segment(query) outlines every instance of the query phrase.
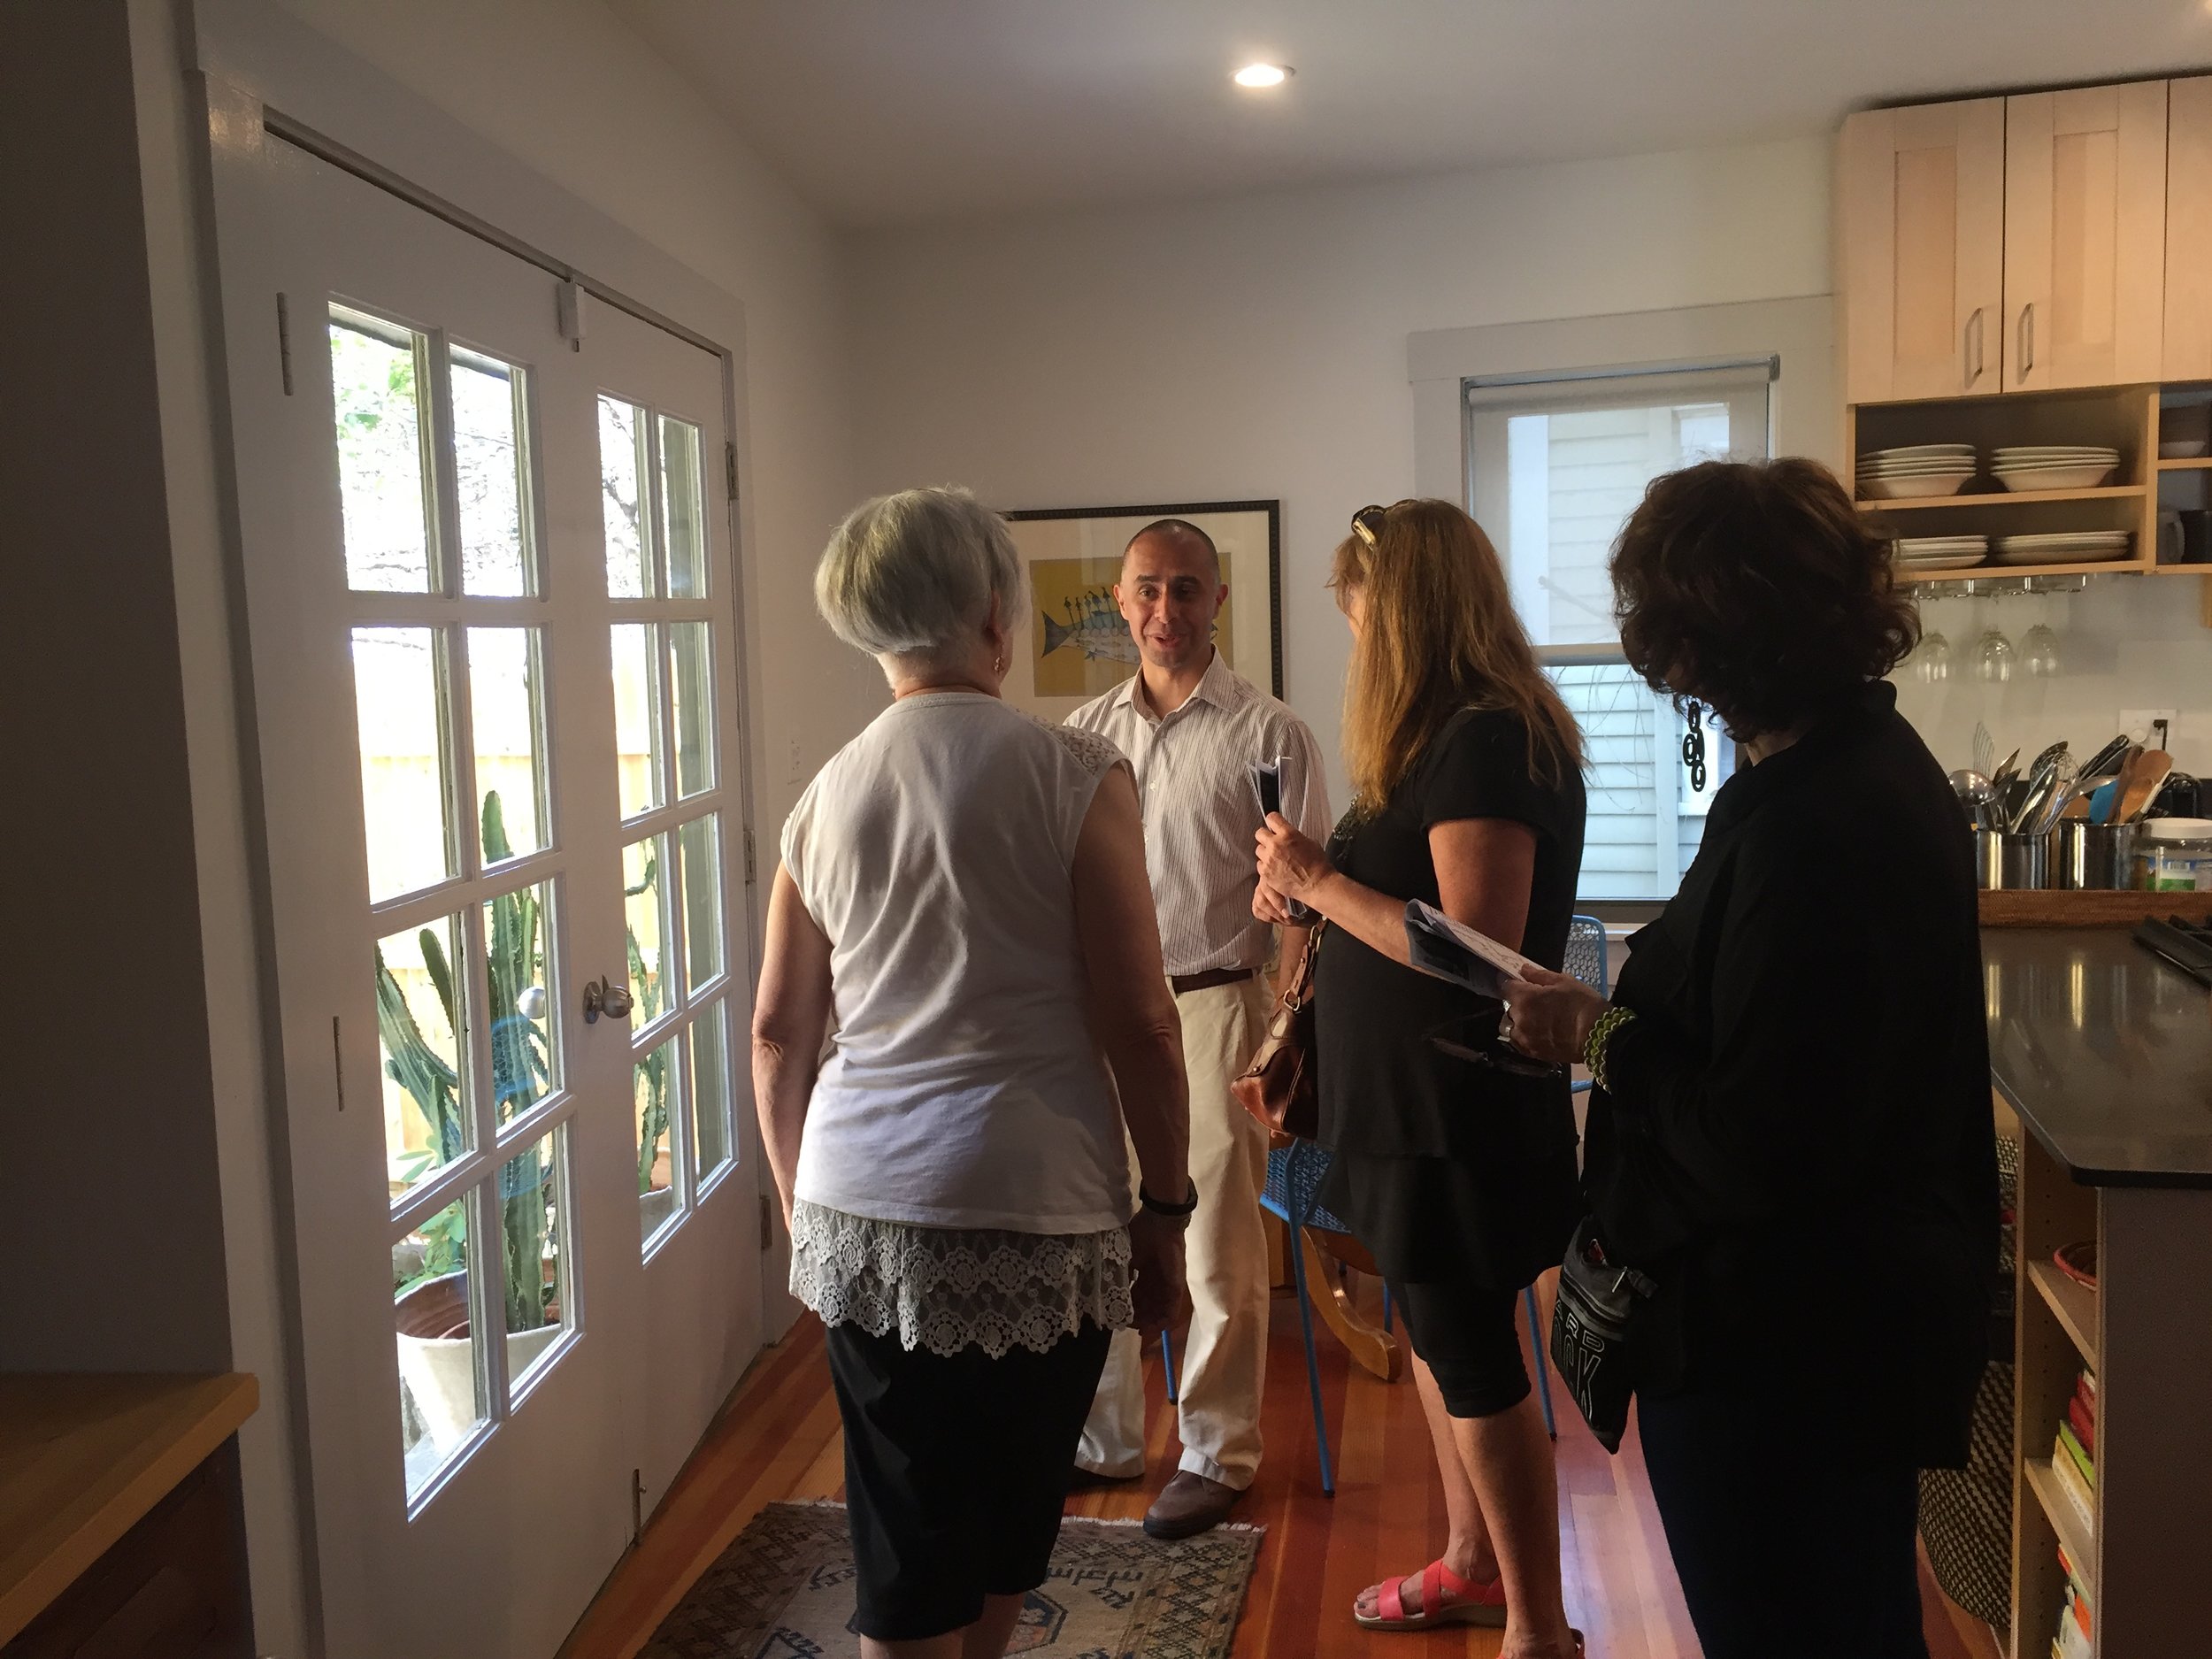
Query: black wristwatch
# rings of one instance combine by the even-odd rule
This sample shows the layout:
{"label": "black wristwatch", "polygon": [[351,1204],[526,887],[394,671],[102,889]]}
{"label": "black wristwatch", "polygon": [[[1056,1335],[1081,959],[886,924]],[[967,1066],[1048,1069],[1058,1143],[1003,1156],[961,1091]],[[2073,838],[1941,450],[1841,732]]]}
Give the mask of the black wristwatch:
{"label": "black wristwatch", "polygon": [[1189,1190],[1186,1201],[1179,1205],[1171,1205],[1154,1197],[1141,1184],[1139,1194],[1141,1204],[1144,1210],[1164,1218],[1187,1222],[1198,1206],[1198,1193],[1194,1183],[1189,1183]]}

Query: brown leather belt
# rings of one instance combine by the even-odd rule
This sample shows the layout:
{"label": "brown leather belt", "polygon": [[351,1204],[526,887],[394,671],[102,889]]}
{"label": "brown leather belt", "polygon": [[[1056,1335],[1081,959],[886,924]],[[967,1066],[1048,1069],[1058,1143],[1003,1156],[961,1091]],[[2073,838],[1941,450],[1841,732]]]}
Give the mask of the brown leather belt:
{"label": "brown leather belt", "polygon": [[1249,967],[1210,970],[1194,974],[1169,976],[1171,988],[1178,995],[1187,994],[1218,987],[1240,983],[1253,977],[1259,971]]}

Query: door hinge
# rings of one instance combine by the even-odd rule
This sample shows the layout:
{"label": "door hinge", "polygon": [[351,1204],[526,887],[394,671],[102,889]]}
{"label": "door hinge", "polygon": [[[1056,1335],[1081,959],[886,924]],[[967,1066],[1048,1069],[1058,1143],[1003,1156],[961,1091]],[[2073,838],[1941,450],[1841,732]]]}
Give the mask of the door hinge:
{"label": "door hinge", "polygon": [[332,1021],[332,1034],[337,1110],[342,1113],[346,1110],[344,1089],[342,1049],[341,1037],[341,1020],[339,1016],[334,1014]]}
{"label": "door hinge", "polygon": [[725,449],[726,475],[726,484],[728,500],[734,503],[738,496],[738,474],[737,457],[733,441],[726,441]]}
{"label": "door hinge", "polygon": [[756,842],[753,830],[750,826],[746,826],[743,833],[744,881],[748,887],[756,885],[757,879]]}
{"label": "door hinge", "polygon": [[276,306],[282,391],[287,397],[294,395],[295,388],[289,330],[288,296],[280,291],[276,296]]}
{"label": "door hinge", "polygon": [[764,1193],[759,1195],[760,1234],[760,1248],[764,1253],[771,1251],[774,1245],[774,1233],[773,1214],[769,1196]]}
{"label": "door hinge", "polygon": [[634,1468],[631,1490],[631,1525],[630,1546],[634,1550],[641,1540],[642,1521],[643,1487],[641,1470]]}

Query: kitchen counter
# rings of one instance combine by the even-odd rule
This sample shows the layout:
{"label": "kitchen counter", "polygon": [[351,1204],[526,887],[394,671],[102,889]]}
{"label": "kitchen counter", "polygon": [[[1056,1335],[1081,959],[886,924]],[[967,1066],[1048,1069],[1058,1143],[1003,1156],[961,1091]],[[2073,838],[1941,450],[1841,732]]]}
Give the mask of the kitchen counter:
{"label": "kitchen counter", "polygon": [[234,1433],[258,1403],[252,1375],[67,1374],[0,1374],[0,1644],[4,1644],[42,1614]]}
{"label": "kitchen counter", "polygon": [[2127,928],[1986,928],[1982,935],[1992,1071],[1998,1090],[2058,1164],[2079,1184],[2103,1187],[2212,1187],[2212,998],[2193,981],[2133,943]]}

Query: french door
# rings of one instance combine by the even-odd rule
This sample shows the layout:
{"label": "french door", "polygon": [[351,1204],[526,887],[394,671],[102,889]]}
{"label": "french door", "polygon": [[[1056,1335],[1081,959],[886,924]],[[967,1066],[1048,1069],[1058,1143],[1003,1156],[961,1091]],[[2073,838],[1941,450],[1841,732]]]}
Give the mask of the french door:
{"label": "french door", "polygon": [[548,272],[268,135],[250,166],[220,180],[226,316],[274,947],[316,1554],[326,1651],[334,1655],[549,1655],[659,1496],[760,1339],[759,1239],[739,1047],[749,1001],[734,595],[721,359],[606,304],[584,311]]}

